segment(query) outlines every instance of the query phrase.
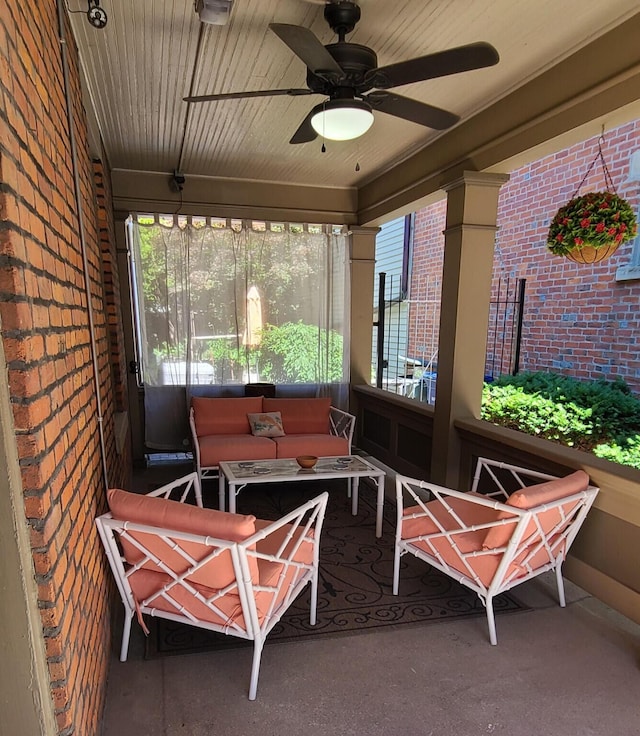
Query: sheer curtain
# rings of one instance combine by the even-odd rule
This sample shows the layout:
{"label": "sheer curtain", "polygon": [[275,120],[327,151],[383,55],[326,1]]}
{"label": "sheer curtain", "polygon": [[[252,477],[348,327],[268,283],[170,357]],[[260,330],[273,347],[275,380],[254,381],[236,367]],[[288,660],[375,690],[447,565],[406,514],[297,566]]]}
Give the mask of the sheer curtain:
{"label": "sheer curtain", "polygon": [[138,348],[145,402],[145,442],[150,449],[181,450],[188,446],[188,407],[191,395],[243,395],[245,383],[262,382],[275,383],[278,396],[330,396],[336,406],[345,406],[348,394],[349,336],[349,264],[345,235],[335,226],[140,214],[130,217],[129,228],[134,310],[137,323]]}

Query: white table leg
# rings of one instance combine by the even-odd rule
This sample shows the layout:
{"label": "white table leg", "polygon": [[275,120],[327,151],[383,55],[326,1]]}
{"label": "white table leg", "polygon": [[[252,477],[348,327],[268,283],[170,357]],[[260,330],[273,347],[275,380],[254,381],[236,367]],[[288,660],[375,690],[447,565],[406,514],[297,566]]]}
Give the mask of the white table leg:
{"label": "white table leg", "polygon": [[384,474],[382,474],[377,477],[377,484],[378,488],[377,495],[377,503],[376,526],[376,537],[380,538],[382,535],[383,513],[384,495]]}
{"label": "white table leg", "polygon": [[225,511],[225,477],[222,471],[219,468],[219,511]]}
{"label": "white table leg", "polygon": [[355,516],[357,515],[358,507],[358,496],[359,478],[354,476],[351,480],[351,484],[352,492],[351,490],[352,511],[352,515]]}
{"label": "white table leg", "polygon": [[238,488],[230,481],[228,485],[229,513],[236,513],[236,497],[238,492]]}

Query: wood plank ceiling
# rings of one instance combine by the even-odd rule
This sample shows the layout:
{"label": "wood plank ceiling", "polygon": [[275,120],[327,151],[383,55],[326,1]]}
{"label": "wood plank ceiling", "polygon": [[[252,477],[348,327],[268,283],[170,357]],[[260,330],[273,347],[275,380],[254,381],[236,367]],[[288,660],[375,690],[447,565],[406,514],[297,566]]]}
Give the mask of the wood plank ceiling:
{"label": "wood plank ceiling", "polygon": [[[179,170],[185,174],[339,187],[360,186],[436,140],[439,132],[377,112],[373,127],[357,141],[328,143],[326,153],[321,152],[321,141],[291,146],[288,141],[312,106],[323,100],[320,96],[260,98],[189,104],[182,100],[185,95],[305,86],[305,66],[267,26],[273,21],[309,27],[325,45],[337,40],[324,20],[322,3],[315,0],[235,0],[229,24],[222,26],[201,24],[190,0],[101,0],[109,19],[105,29],[95,29],[80,12],[71,15],[89,96],[108,160],[114,169],[159,172]],[[480,40],[493,44],[502,58],[497,66],[405,86],[398,93],[454,112],[466,120],[638,12],[636,0],[396,0],[361,0],[362,19],[347,40],[369,46],[377,52],[379,66]],[[86,0],[68,0],[70,10],[86,10]]]}

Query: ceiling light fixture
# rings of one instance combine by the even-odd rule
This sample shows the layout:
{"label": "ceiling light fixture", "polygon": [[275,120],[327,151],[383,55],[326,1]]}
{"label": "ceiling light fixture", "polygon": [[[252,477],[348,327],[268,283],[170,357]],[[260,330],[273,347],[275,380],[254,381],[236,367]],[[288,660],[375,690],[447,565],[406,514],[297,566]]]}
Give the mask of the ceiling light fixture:
{"label": "ceiling light fixture", "polygon": [[229,20],[234,0],[195,0],[195,9],[199,16],[201,22],[209,24],[220,25],[226,25]]}
{"label": "ceiling light fixture", "polygon": [[318,135],[326,139],[339,141],[355,139],[364,134],[372,125],[374,118],[370,105],[363,101],[348,99],[336,99],[327,101],[316,106],[312,112],[311,125]]}

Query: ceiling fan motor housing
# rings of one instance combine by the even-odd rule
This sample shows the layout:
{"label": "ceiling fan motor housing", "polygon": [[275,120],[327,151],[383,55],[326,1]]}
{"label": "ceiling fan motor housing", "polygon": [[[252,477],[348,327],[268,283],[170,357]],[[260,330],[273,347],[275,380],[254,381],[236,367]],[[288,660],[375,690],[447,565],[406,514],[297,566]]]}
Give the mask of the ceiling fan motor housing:
{"label": "ceiling fan motor housing", "polygon": [[344,74],[338,79],[329,74],[324,77],[319,76],[308,70],[307,75],[307,86],[314,92],[329,96],[336,86],[352,87],[358,94],[371,89],[371,84],[364,84],[364,77],[367,71],[377,68],[377,55],[373,50],[363,45],[344,42],[339,42],[333,44],[325,45],[326,49],[343,70]]}

